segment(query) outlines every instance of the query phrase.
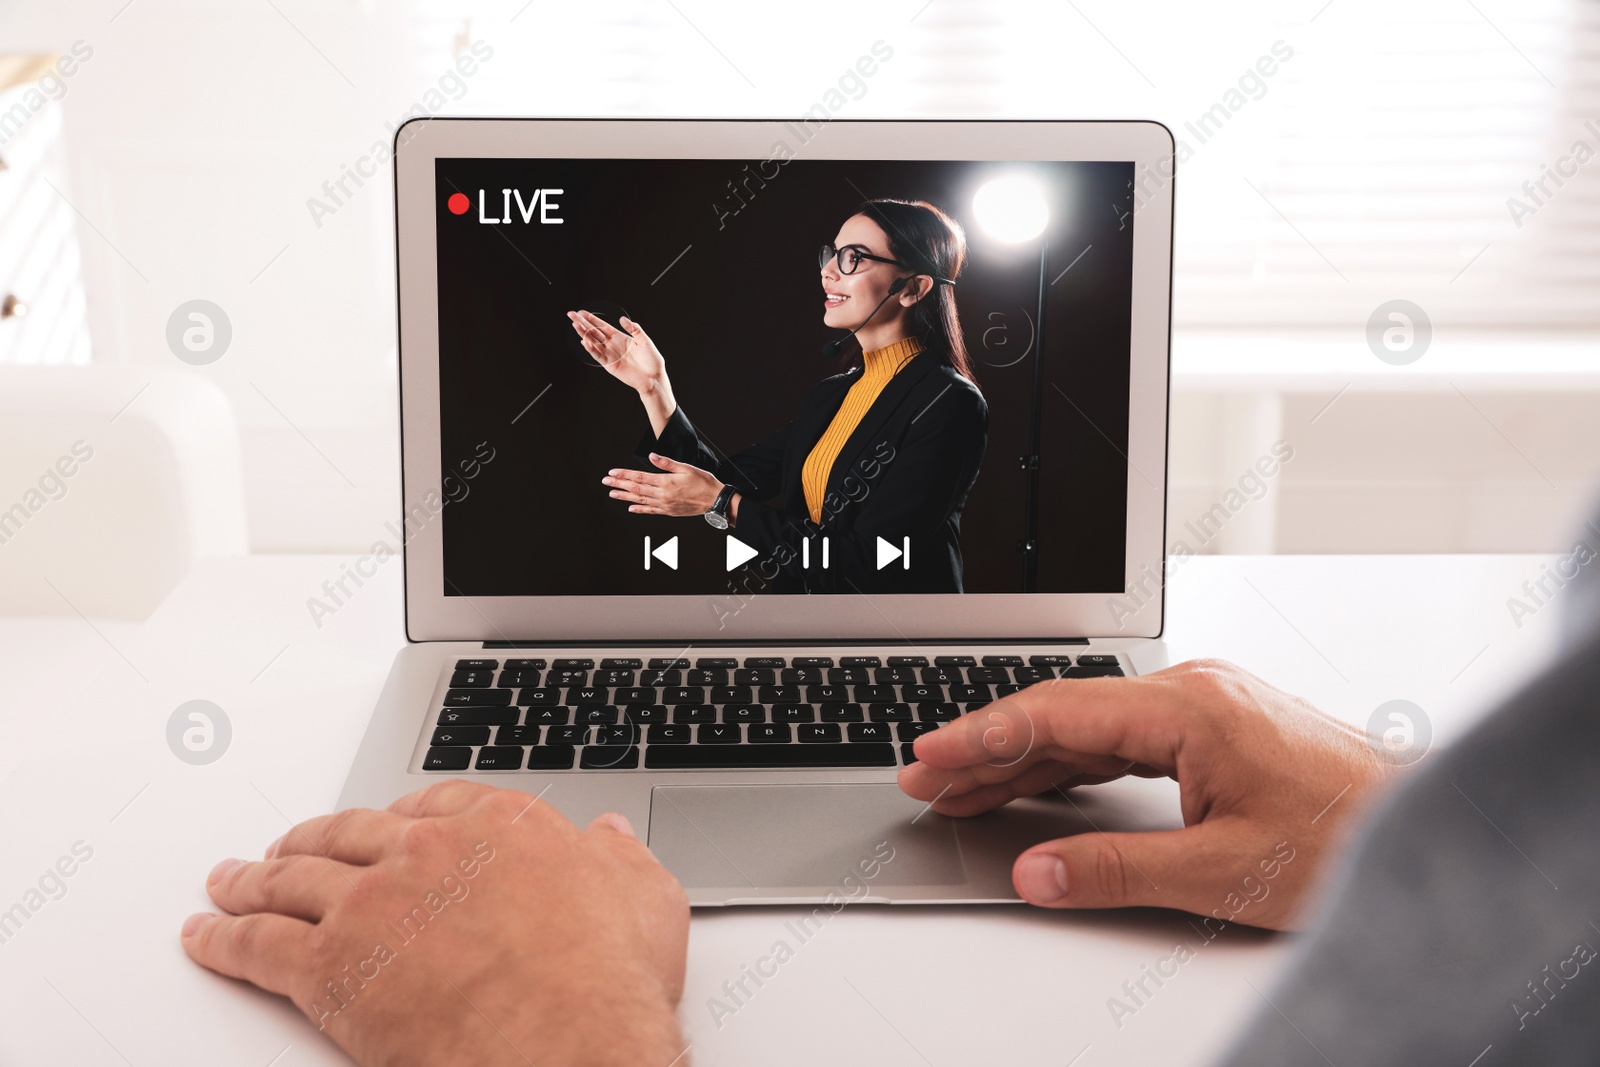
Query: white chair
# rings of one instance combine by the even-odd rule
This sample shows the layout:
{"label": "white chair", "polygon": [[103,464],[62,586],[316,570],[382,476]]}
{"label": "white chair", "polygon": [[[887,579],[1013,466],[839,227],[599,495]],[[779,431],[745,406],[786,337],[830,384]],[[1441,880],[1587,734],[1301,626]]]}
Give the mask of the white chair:
{"label": "white chair", "polygon": [[0,616],[83,616],[89,619],[141,619],[149,614],[201,556],[243,554],[248,550],[238,428],[231,405],[220,387],[198,375],[175,369],[91,365],[80,367],[0,367]]}

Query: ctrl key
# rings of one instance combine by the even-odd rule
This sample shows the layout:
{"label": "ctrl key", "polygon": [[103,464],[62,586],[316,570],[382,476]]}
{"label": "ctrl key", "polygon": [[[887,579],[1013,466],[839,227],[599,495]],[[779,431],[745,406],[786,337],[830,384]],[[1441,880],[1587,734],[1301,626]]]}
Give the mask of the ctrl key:
{"label": "ctrl key", "polygon": [[521,770],[523,759],[523,747],[514,746],[487,746],[480,748],[475,768],[479,770]]}
{"label": "ctrl key", "polygon": [[436,746],[429,749],[423,761],[423,769],[430,771],[458,771],[467,769],[471,761],[472,749],[464,746]]}

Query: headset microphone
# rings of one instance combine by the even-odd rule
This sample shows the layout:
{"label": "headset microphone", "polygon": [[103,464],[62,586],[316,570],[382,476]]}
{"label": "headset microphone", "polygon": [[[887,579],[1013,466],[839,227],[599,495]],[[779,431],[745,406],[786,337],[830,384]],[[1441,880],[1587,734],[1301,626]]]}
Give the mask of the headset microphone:
{"label": "headset microphone", "polygon": [[822,357],[827,358],[833,358],[838,356],[844,343],[856,335],[857,331],[865,326],[887,300],[899,293],[911,279],[918,275],[897,278],[891,283],[885,296],[862,323],[837,340],[825,343],[822,349]]}

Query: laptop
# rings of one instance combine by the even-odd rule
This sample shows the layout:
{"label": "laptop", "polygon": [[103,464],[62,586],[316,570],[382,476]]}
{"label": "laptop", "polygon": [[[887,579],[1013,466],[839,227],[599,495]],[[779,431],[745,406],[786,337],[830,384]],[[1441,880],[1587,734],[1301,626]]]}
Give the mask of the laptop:
{"label": "laptop", "polygon": [[1174,140],[1157,122],[846,120],[813,114],[789,120],[445,119],[414,120],[397,131],[394,157],[404,513],[391,532],[403,542],[406,633],[338,804],[376,807],[450,776],[523,791],[581,824],[606,811],[622,812],[698,904],[1011,902],[1014,858],[1035,842],[1089,829],[1084,809],[1051,792],[971,819],[947,819],[896,786],[918,736],[1041,681],[1142,673],[1165,665],[1162,634]]}

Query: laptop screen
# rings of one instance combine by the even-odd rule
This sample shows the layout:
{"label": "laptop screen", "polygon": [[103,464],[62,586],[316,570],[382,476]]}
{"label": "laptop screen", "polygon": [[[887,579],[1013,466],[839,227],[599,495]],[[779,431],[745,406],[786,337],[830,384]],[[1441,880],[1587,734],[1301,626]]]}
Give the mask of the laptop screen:
{"label": "laptop screen", "polygon": [[1125,580],[1134,170],[1130,162],[1055,162],[806,160],[777,153],[767,159],[436,159],[443,581],[445,596],[676,595],[779,593],[1121,593]]}

